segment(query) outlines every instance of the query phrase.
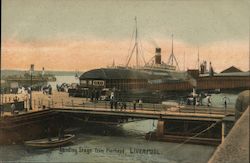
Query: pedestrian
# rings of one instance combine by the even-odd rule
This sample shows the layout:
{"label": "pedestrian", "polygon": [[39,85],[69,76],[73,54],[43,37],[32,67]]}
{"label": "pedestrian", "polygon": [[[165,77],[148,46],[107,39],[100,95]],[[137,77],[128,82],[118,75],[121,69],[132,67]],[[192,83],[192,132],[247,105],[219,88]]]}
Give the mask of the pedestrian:
{"label": "pedestrian", "polygon": [[224,100],[224,107],[227,108],[227,100]]}
{"label": "pedestrian", "polygon": [[96,101],[98,101],[100,97],[100,91],[98,89],[96,92]]}
{"label": "pedestrian", "polygon": [[91,102],[93,102],[94,98],[94,90],[92,90],[91,93]]}
{"label": "pedestrian", "polygon": [[115,103],[115,109],[117,109],[118,103],[118,101],[116,99],[114,103]]}
{"label": "pedestrian", "polygon": [[60,85],[56,84],[57,91],[59,92],[60,91],[59,86]]}
{"label": "pedestrian", "polygon": [[229,98],[225,96],[223,97],[225,110],[227,107],[227,103],[229,102]]}
{"label": "pedestrian", "polygon": [[193,104],[195,107],[196,103],[196,97],[194,95],[193,100]]}
{"label": "pedestrian", "polygon": [[199,94],[199,105],[202,106],[203,105],[202,102],[202,96],[203,95]]}
{"label": "pedestrian", "polygon": [[110,108],[113,109],[113,103],[114,105],[113,96],[111,96],[110,101]]}
{"label": "pedestrian", "polygon": [[124,109],[125,110],[126,110],[126,106],[127,108],[126,103],[126,102],[123,101],[122,105]]}
{"label": "pedestrian", "polygon": [[52,88],[50,84],[49,87],[49,95],[52,95]]}
{"label": "pedestrian", "polygon": [[13,102],[11,105],[11,110],[12,116],[14,114],[15,110],[15,104]]}
{"label": "pedestrian", "polygon": [[210,107],[211,105],[211,97],[209,96],[207,96],[207,106]]}
{"label": "pedestrian", "polygon": [[141,99],[139,99],[139,105],[140,109],[142,109],[143,103]]}
{"label": "pedestrian", "polygon": [[133,103],[133,109],[136,110],[136,100],[134,100]]}

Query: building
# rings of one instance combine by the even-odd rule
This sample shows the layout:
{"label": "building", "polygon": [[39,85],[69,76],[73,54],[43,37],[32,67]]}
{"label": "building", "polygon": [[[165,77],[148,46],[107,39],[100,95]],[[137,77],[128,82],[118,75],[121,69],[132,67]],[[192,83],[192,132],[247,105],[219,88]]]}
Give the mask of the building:
{"label": "building", "polygon": [[133,69],[117,68],[99,68],[101,69],[96,69],[88,71],[82,74],[79,79],[80,79],[80,87],[84,88],[93,89],[100,89],[105,88],[122,90],[141,89],[146,88],[148,83],[148,79],[150,78],[150,75],[142,72],[137,71]]}
{"label": "building", "polygon": [[221,73],[227,73],[238,72],[242,72],[242,71],[234,66],[232,66],[222,71]]}

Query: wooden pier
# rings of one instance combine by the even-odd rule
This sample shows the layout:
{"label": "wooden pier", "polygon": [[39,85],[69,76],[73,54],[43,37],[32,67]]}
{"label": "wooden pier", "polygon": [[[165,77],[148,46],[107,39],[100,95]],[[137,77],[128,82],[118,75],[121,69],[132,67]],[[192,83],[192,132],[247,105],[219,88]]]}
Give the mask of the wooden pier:
{"label": "wooden pier", "polygon": [[[225,125],[223,120],[229,116],[234,116],[234,109],[230,108],[226,109],[203,106],[193,106],[179,105],[175,106],[158,104],[149,104],[145,103],[142,107],[137,106],[135,110],[132,103],[127,103],[127,109],[121,109],[120,107],[111,109],[109,102],[91,102],[86,99],[76,98],[71,98],[67,97],[67,94],[55,94],[51,96],[44,95],[35,91],[34,96],[35,103],[33,101],[33,110],[29,110],[29,103],[25,103],[25,107],[27,107],[27,111],[20,112],[16,115],[10,115],[4,114],[0,121],[0,128],[1,132],[0,137],[2,143],[8,137],[8,135],[13,135],[9,141],[9,142],[14,141],[19,137],[18,141],[29,140],[32,134],[37,136],[46,134],[45,133],[41,134],[41,130],[45,130],[49,124],[55,124],[51,127],[57,132],[61,124],[68,126],[75,124],[81,126],[82,124],[95,123],[110,125],[111,124],[115,125],[134,120],[142,120],[151,119],[158,120],[157,130],[155,136],[151,134],[150,138],[157,140],[174,141],[183,141],[195,135],[201,130],[203,130],[212,125],[214,125],[214,127],[190,141],[190,143],[209,144],[218,144],[225,135],[226,131],[224,131]],[[25,137],[26,131],[32,131],[31,135]],[[44,107],[49,109],[44,109]]]}

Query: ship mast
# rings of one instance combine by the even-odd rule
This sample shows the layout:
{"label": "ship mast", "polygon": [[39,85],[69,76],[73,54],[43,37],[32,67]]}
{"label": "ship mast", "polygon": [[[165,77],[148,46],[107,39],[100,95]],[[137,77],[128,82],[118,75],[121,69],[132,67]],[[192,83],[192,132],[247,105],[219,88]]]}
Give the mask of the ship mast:
{"label": "ship mast", "polygon": [[126,66],[128,69],[128,66],[132,57],[132,56],[135,50],[136,52],[136,67],[138,70],[139,66],[139,56],[138,41],[138,37],[137,22],[137,17],[135,17],[135,23],[136,27],[135,32],[135,43],[132,50],[127,63]]}
{"label": "ship mast", "polygon": [[179,70],[179,66],[176,58],[173,51],[173,33],[172,35],[172,47],[171,54],[168,60],[168,65],[174,66],[172,65],[174,65],[174,61],[175,61],[177,69]]}
{"label": "ship mast", "polygon": [[187,70],[186,69],[186,59],[185,50],[184,52],[184,58],[183,56],[184,60],[184,67],[183,71]]}
{"label": "ship mast", "polygon": [[200,64],[199,51],[199,46],[198,49],[198,70],[200,70],[199,66]]}
{"label": "ship mast", "polygon": [[136,55],[136,68],[138,69],[139,68],[139,64],[138,51],[138,35],[137,31],[138,33],[137,28],[137,18],[135,17],[136,28],[135,39]]}
{"label": "ship mast", "polygon": [[171,58],[171,65],[173,65],[174,54],[173,51],[173,33],[172,35],[172,45]]}

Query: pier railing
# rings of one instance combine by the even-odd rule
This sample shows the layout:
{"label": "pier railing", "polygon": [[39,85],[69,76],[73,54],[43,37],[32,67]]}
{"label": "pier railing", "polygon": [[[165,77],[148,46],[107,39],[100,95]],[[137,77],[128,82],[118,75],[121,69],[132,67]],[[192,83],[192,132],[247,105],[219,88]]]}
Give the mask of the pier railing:
{"label": "pier railing", "polygon": [[148,110],[156,112],[173,111],[171,112],[199,113],[220,114],[229,114],[233,115],[235,110],[231,108],[215,107],[210,106],[210,107],[203,105],[204,106],[184,105],[171,105],[159,104],[145,103],[141,104],[137,103],[134,109],[134,103],[130,102],[126,102],[126,109],[125,109],[124,104],[125,103],[119,102],[118,102],[116,107],[114,103],[112,109],[110,101],[95,101],[91,102],[84,99],[67,99],[69,100],[61,99],[50,99],[48,100],[34,100],[33,103],[33,108],[41,109],[44,108],[71,108],[82,109],[86,108],[97,109],[117,110],[118,111],[120,110]]}
{"label": "pier railing", "polygon": [[[32,105],[33,111],[34,111],[46,108],[64,108],[68,107],[80,109],[88,108],[95,109],[101,108],[102,109],[111,109],[111,105],[110,101],[91,101],[88,99],[84,98],[80,98],[68,97],[60,98],[61,96],[56,97],[50,96],[42,96],[36,98],[32,100]],[[217,107],[210,106],[210,107],[203,105],[204,106],[188,105],[180,104],[172,105],[160,104],[144,103],[140,104],[137,102],[135,108],[137,110],[148,110],[156,112],[168,111],[179,112],[201,113],[220,114],[234,114],[234,109],[231,108]],[[134,103],[130,102],[117,102],[117,104],[113,103],[113,110],[125,110],[124,104],[126,104],[126,109],[129,110],[134,110]],[[24,107],[28,112],[29,110],[29,103],[28,98],[24,96],[18,100],[24,101]],[[7,97],[6,95],[3,99],[3,103],[13,103],[12,97]]]}

